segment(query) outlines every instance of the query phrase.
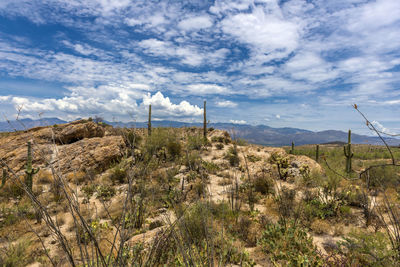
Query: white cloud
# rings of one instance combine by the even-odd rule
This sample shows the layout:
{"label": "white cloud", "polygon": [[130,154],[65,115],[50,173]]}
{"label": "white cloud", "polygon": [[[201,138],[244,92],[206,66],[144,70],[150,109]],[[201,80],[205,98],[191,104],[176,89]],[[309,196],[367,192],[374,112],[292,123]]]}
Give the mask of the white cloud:
{"label": "white cloud", "polygon": [[380,123],[379,122],[374,120],[374,121],[371,122],[377,130],[390,135],[394,135],[399,134],[385,127]]}
{"label": "white cloud", "polygon": [[216,102],[216,106],[221,107],[225,107],[234,108],[238,106],[238,104],[234,102],[227,100],[224,100]]}
{"label": "white cloud", "polygon": [[213,23],[210,17],[205,15],[203,16],[195,16],[184,19],[179,22],[177,26],[181,29],[185,31],[190,31],[203,29],[211,27],[213,24]]}
{"label": "white cloud", "polygon": [[235,124],[246,124],[248,123],[244,120],[231,120],[228,122]]}
{"label": "white cloud", "polygon": [[268,58],[269,60],[283,57],[287,55],[298,47],[300,32],[299,25],[284,19],[276,3],[270,2],[268,8],[261,6],[255,6],[251,13],[242,13],[231,15],[225,18],[221,23],[223,31],[233,36],[243,43],[248,44],[259,53],[265,54],[269,54]]}
{"label": "white cloud", "polygon": [[143,97],[143,105],[147,106],[151,104],[152,106],[152,113],[154,109],[154,114],[166,117],[171,116],[178,117],[199,116],[203,114],[203,110],[196,105],[192,105],[186,101],[182,101],[178,104],[174,104],[170,101],[169,97],[164,97],[161,92],[157,92],[156,94],[152,96],[148,94]]}
{"label": "white cloud", "polygon": [[1,96],[0,94],[0,102],[4,102],[8,101],[11,97],[12,96]]}
{"label": "white cloud", "polygon": [[229,90],[225,87],[214,84],[189,84],[185,89],[185,91],[189,92],[194,95],[198,95],[215,94],[229,94]]}
{"label": "white cloud", "polygon": [[278,119],[280,119],[282,117],[278,114],[277,113],[275,117]]}

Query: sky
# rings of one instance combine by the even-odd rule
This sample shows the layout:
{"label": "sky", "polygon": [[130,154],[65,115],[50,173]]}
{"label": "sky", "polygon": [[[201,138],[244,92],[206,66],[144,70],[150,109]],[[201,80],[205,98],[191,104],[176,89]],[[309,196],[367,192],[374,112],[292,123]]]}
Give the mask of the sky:
{"label": "sky", "polygon": [[15,119],[18,107],[22,107],[20,116],[35,119],[42,117],[56,117],[67,120],[83,117],[97,116],[116,121],[146,121],[148,105],[152,104],[153,120],[202,121],[203,101],[207,100],[207,114],[210,121],[269,125],[273,127],[295,127],[314,131],[332,129],[369,133],[361,117],[351,106],[354,102],[378,127],[392,133],[400,133],[400,0],[394,0],[240,0],[189,0],[185,1],[119,0],[0,0],[0,120]]}

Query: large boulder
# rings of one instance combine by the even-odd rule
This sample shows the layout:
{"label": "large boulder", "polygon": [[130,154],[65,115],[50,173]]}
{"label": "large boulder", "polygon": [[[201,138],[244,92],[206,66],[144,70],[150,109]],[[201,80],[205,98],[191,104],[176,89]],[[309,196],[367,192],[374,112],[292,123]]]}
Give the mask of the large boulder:
{"label": "large boulder", "polygon": [[80,121],[69,124],[64,127],[53,127],[55,135],[55,141],[60,144],[70,144],[85,138],[102,137],[104,136],[105,132],[104,128],[102,126],[90,121],[85,123],[78,123]]}
{"label": "large boulder", "polygon": [[34,167],[47,167],[51,161],[58,164],[58,169],[63,173],[88,168],[97,169],[106,167],[109,163],[120,158],[122,150],[125,146],[122,136],[108,136],[104,137],[105,131],[103,126],[90,121],[81,120],[71,123],[48,127],[40,127],[34,128],[24,131],[0,134],[0,159],[16,172],[22,174],[27,160],[27,142],[32,141],[33,161]]}
{"label": "large boulder", "polygon": [[102,138],[98,137],[88,139],[84,139],[74,143],[57,147],[58,151],[54,151],[53,158],[53,162],[56,169],[63,173],[89,169],[95,169],[100,170],[108,167],[113,162],[117,160],[121,157],[125,147],[124,139],[120,136],[107,136]]}

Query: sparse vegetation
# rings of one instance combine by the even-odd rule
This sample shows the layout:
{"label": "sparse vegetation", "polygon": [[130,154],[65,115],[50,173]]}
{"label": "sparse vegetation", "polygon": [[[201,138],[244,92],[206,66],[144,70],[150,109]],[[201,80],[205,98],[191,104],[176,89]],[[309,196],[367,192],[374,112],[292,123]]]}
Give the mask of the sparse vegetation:
{"label": "sparse vegetation", "polygon": [[[386,164],[391,157],[383,148],[374,146],[347,145],[344,156],[342,146],[323,145],[286,148],[288,153],[281,149],[249,145],[236,137],[232,143],[228,133],[208,128],[206,119],[203,128],[188,128],[176,129],[151,127],[151,113],[149,112],[149,129],[114,129],[98,122],[94,127],[108,128],[108,137],[118,139],[118,152],[107,158],[107,164],[90,165],[82,158],[74,165],[77,154],[65,161],[54,158],[56,154],[45,154],[53,149],[32,142],[35,158],[30,151],[19,166],[11,168],[12,160],[0,159],[4,172],[0,194],[0,250],[0,265],[21,266],[36,262],[46,265],[66,263],[77,266],[251,266],[258,265],[297,266],[397,266],[399,261],[398,208],[400,204],[399,189],[399,170],[396,165],[384,165],[368,169],[371,164]],[[113,152],[117,146],[101,150],[103,145],[99,138],[92,151],[78,150],[94,163],[100,150],[105,154]],[[26,229],[37,236],[26,241]],[[64,125],[48,128],[52,131],[62,131]],[[2,241],[12,232],[13,242]],[[392,148],[393,155],[399,155],[399,148]],[[348,155],[353,155],[349,172]],[[58,149],[64,149],[63,145],[57,143]],[[28,176],[29,169],[34,171]],[[78,123],[90,123],[86,120]]]}

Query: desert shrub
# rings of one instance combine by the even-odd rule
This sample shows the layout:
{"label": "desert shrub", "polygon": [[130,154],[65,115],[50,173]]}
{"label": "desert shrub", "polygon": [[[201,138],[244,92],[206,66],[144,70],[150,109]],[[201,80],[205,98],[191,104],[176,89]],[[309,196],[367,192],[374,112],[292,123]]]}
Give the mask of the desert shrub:
{"label": "desert shrub", "polygon": [[202,165],[205,170],[209,173],[216,174],[220,169],[220,167],[216,164],[212,162],[202,160]]}
{"label": "desert shrub", "polygon": [[199,135],[189,135],[188,137],[187,146],[189,150],[201,150],[205,142],[203,136]]}
{"label": "desert shrub", "polygon": [[343,199],[346,200],[346,203],[351,206],[356,207],[362,207],[364,203],[365,199],[360,187],[352,185],[346,188],[341,192],[342,196]]}
{"label": "desert shrub", "polygon": [[300,173],[302,177],[301,184],[307,187],[315,187],[319,186],[322,182],[323,178],[321,174],[318,170],[312,170],[310,171],[300,171]]}
{"label": "desert shrub", "polygon": [[[22,187],[18,181],[10,181],[10,179],[9,179],[1,190],[1,197],[10,198],[20,198],[24,195],[24,191]],[[23,179],[21,176],[20,179]]]}
{"label": "desert shrub", "polygon": [[211,142],[218,142],[223,143],[224,141],[224,137],[222,136],[214,136],[211,138]]}
{"label": "desert shrub", "polygon": [[238,138],[234,140],[234,144],[238,145],[239,146],[247,146],[248,144],[248,143],[245,139],[239,138]]}
{"label": "desert shrub", "polygon": [[317,219],[313,221],[311,225],[311,229],[315,234],[320,235],[324,234],[328,234],[330,229],[330,223],[327,222],[327,221],[319,219]]}
{"label": "desert shrub", "polygon": [[142,140],[142,136],[138,135],[140,134],[135,133],[135,131],[131,129],[124,128],[123,130],[122,128],[122,133],[124,140],[125,144],[129,147],[136,147]]}
{"label": "desert shrub", "polygon": [[384,233],[378,232],[374,233],[368,232],[359,231],[350,233],[348,237],[345,237],[343,241],[338,242],[338,253],[344,257],[345,257],[350,267],[351,266],[398,266],[399,262],[396,262],[394,255],[394,251],[390,247],[390,243],[387,237]]}
{"label": "desert shrub", "polygon": [[235,167],[233,166],[238,166],[240,162],[236,145],[235,145],[231,147],[230,147],[226,153],[224,157],[226,159],[229,161],[230,166]]}
{"label": "desert shrub", "polygon": [[167,129],[161,128],[154,128],[151,135],[146,138],[143,149],[145,153],[145,157],[148,158],[153,156],[154,155],[158,155],[159,153],[165,146],[170,137],[168,133]]}
{"label": "desert shrub", "polygon": [[238,235],[241,240],[245,241],[247,245],[251,246],[255,246],[257,242],[257,238],[259,234],[255,224],[252,219],[247,216],[240,216],[237,223],[235,225],[233,231]]}
{"label": "desert shrub", "polygon": [[312,199],[311,201],[307,202],[306,203],[303,211],[307,219],[311,220],[314,218],[324,219],[336,216],[335,206],[334,208],[331,203],[324,203],[322,202],[318,199]]}
{"label": "desert shrub", "polygon": [[102,201],[107,201],[111,199],[116,193],[114,187],[106,185],[100,185],[96,187],[97,197],[98,198],[104,200]]}
{"label": "desert shrub", "polygon": [[167,151],[170,157],[174,159],[180,156],[181,155],[181,151],[182,147],[179,141],[171,140],[169,141],[168,142],[166,146],[167,150]]}
{"label": "desert shrub", "polygon": [[294,215],[295,209],[295,200],[296,192],[294,189],[290,189],[284,186],[282,186],[282,187],[278,193],[275,198],[275,202],[277,203],[279,212],[282,217],[287,218],[293,215]]}
{"label": "desert shrub", "polygon": [[91,185],[86,185],[81,188],[81,190],[82,190],[84,194],[87,199],[90,199],[96,191],[96,186],[93,184],[89,184]]}
{"label": "desert shrub", "polygon": [[291,266],[322,266],[323,262],[315,246],[313,245],[312,238],[308,236],[306,230],[301,228],[293,222],[286,224],[279,222],[276,224],[267,224],[258,242],[263,252],[269,255],[271,260],[274,265]]}
{"label": "desert shrub", "polygon": [[253,163],[261,160],[261,157],[255,155],[251,155],[251,154],[247,156],[247,160],[250,162],[254,162]]}
{"label": "desert shrub", "polygon": [[211,228],[210,221],[212,214],[206,203],[200,202],[188,208],[183,217],[183,219],[180,223],[179,228],[186,229],[186,233],[190,238],[191,242],[198,245],[210,235]]}
{"label": "desert shrub", "polygon": [[274,181],[270,176],[264,175],[256,175],[253,182],[254,184],[254,190],[264,195],[273,194],[274,192]]}
{"label": "desert shrub", "polygon": [[33,262],[33,259],[29,253],[27,253],[28,248],[31,242],[27,241],[19,241],[21,242],[17,242],[14,244],[9,244],[8,246],[4,247],[0,250],[1,251],[0,256],[0,266],[8,267],[9,266],[13,266],[17,267],[21,266],[26,266],[30,263]]}
{"label": "desert shrub", "polygon": [[218,143],[214,146],[219,150],[222,150],[224,148],[224,144],[220,143]]}
{"label": "desert shrub", "polygon": [[197,151],[192,151],[188,153],[186,158],[185,159],[185,166],[189,168],[190,170],[195,171],[199,171],[199,168],[200,170],[202,164],[202,160],[201,157]]}
{"label": "desert shrub", "polygon": [[399,168],[395,166],[382,166],[380,167],[376,167],[369,170],[369,186],[373,188],[391,187],[398,187],[400,184],[400,176],[399,174],[400,168]]}
{"label": "desert shrub", "polygon": [[124,183],[127,176],[127,169],[122,166],[118,165],[111,169],[110,177],[111,181],[120,183]]}

